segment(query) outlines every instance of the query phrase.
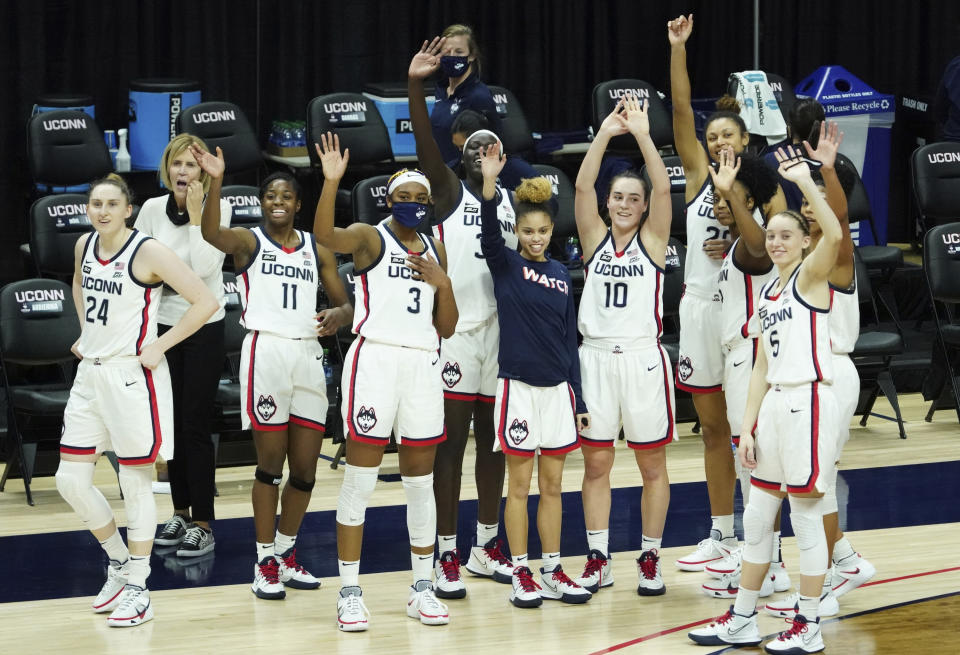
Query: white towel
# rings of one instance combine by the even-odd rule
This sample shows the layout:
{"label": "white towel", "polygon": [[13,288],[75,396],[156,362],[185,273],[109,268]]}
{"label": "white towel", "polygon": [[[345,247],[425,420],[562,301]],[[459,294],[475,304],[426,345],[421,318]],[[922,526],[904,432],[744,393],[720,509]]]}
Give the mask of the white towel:
{"label": "white towel", "polygon": [[750,133],[767,137],[768,144],[773,144],[785,139],[787,131],[785,122],[777,100],[767,80],[766,74],[762,71],[744,71],[730,75],[737,81],[736,98],[741,105],[740,113]]}

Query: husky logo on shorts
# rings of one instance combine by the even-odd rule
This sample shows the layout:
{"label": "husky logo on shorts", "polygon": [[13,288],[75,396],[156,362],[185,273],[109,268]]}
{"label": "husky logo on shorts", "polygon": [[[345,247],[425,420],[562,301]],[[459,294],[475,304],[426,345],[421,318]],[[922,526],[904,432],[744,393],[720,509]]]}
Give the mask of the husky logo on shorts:
{"label": "husky logo on shorts", "polygon": [[448,361],[444,365],[442,372],[442,379],[448,388],[453,388],[461,380],[462,376],[461,370],[457,361],[452,363]]}
{"label": "husky logo on shorts", "polygon": [[367,432],[375,426],[377,419],[375,411],[373,407],[367,408],[365,406],[361,406],[356,415],[356,422],[361,431]]}
{"label": "husky logo on shorts", "polygon": [[693,367],[689,357],[680,357],[678,365],[678,370],[681,380],[686,381],[691,375],[693,371]]}
{"label": "husky logo on shorts", "polygon": [[515,445],[520,445],[525,440],[528,435],[528,430],[527,423],[525,420],[521,422],[519,419],[514,419],[509,429],[509,436]]}
{"label": "husky logo on shorts", "polygon": [[257,405],[257,411],[264,421],[268,421],[275,414],[277,407],[272,395],[266,396],[260,395]]}

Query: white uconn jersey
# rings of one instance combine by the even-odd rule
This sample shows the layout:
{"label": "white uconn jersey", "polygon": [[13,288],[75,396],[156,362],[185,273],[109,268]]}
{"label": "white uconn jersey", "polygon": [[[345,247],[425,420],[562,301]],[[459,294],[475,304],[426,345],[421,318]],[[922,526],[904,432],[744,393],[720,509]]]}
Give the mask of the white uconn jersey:
{"label": "white uconn jersey", "polygon": [[[685,290],[702,297],[713,298],[717,292],[717,280],[721,262],[707,256],[703,249],[704,240],[729,239],[729,228],[720,224],[714,213],[714,190],[708,176],[694,200],[687,205],[686,214],[687,252],[684,274]],[[758,224],[762,224],[762,213],[756,207],[753,214]]]}
{"label": "white uconn jersey", "polygon": [[[480,215],[480,201],[461,180],[459,201],[455,208],[434,227],[434,235],[444,243],[448,260],[448,275],[451,279],[454,295],[458,300],[459,318],[456,328],[458,332],[469,330],[483,323],[496,312],[496,302],[494,294],[492,277],[480,249],[481,220]],[[498,189],[497,215],[507,247],[513,249],[517,248],[517,239],[515,231],[515,211],[508,191]]]}
{"label": "white uconn jersey", "polygon": [[852,353],[859,335],[860,321],[859,301],[855,279],[853,284],[849,289],[841,289],[831,285],[830,289],[831,301],[829,317],[829,326],[832,352],[841,355]]}
{"label": "white uconn jersey", "polygon": [[721,323],[720,328],[721,343],[727,345],[758,336],[755,327],[750,325],[750,319],[756,311],[760,291],[776,274],[774,267],[771,263],[769,270],[759,275],[752,275],[743,271],[735,261],[735,252],[740,243],[740,239],[737,239],[722,262],[718,276],[718,288],[721,302],[720,319]]}
{"label": "white uconn jersey", "polygon": [[773,295],[780,278],[774,278],[764,286],[759,299],[757,315],[761,333],[761,339],[767,360],[767,380],[768,384],[797,385],[818,381],[832,383],[832,362],[827,310],[813,308],[802,299],[797,292],[796,283],[799,271],[799,266],[791,275],[785,286],[778,295]]}
{"label": "white uconn jersey", "polygon": [[586,339],[615,341],[619,345],[646,345],[659,339],[662,333],[662,302],[663,270],[653,263],[640,241],[638,230],[620,253],[616,251],[610,230],[585,266],[585,282],[578,315],[578,329]]}
{"label": "white uconn jersey", "polygon": [[316,307],[319,282],[319,262],[313,235],[297,229],[300,244],[290,252],[268,237],[261,227],[255,227],[250,229],[257,242],[257,247],[246,267],[242,271],[238,280],[241,298],[244,307],[240,322],[246,329],[266,332],[289,338],[303,338],[316,337]]}
{"label": "white uconn jersey", "polygon": [[[407,264],[408,250],[383,221],[376,227],[381,239],[382,249],[380,257],[364,270],[354,272],[354,281],[356,302],[353,332],[373,341],[393,345],[426,350],[436,350],[440,343],[433,321],[435,287],[423,281],[413,279],[413,271]],[[433,241],[428,237],[417,234],[424,244],[423,252],[429,251],[430,255],[439,262],[439,256]]]}
{"label": "white uconn jersey", "polygon": [[99,259],[99,234],[93,233],[86,242],[81,260],[82,330],[78,349],[83,358],[101,358],[139,355],[143,346],[157,340],[157,316],[163,283],[148,285],[134,278],[131,268],[133,260],[141,245],[151,238],[134,230],[127,241],[110,260]]}

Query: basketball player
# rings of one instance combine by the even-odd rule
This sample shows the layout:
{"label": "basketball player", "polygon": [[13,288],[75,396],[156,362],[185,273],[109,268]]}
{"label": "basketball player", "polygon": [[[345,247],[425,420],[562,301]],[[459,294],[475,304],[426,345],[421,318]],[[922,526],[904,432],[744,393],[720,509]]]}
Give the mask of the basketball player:
{"label": "basketball player", "polygon": [[[638,561],[638,595],[652,596],[666,593],[660,569],[659,553],[670,495],[665,446],[677,438],[672,374],[669,357],[659,342],[662,332],[662,291],[666,249],[672,217],[669,176],[649,133],[648,107],[632,95],[626,95],[603,121],[582,163],[576,181],[576,221],[585,264],[585,282],[579,310],[579,330],[584,337],[579,356],[585,404],[591,409],[592,425],[581,433],[584,473],[582,492],[589,552],[585,569],[577,582],[592,592],[614,583],[609,557],[610,475],[614,458],[614,445],[622,426],[643,478],[642,513],[642,551]],[[652,189],[633,170],[621,173],[612,178],[606,204],[610,219],[609,229],[599,214],[595,184],[605,149],[612,137],[629,133],[636,139],[651,177]],[[649,206],[649,216],[641,222]]]}
{"label": "basketball player", "polygon": [[[478,496],[478,516],[475,539],[466,568],[473,574],[509,584],[512,575],[510,561],[501,551],[497,537],[504,476],[504,454],[494,451],[494,397],[496,392],[499,328],[491,275],[479,251],[480,225],[480,196],[483,184],[480,162],[481,149],[501,140],[490,130],[479,130],[466,137],[461,156],[462,181],[446,165],[431,130],[423,92],[423,80],[439,68],[445,40],[436,38],[429,44],[425,42],[410,64],[408,78],[410,114],[417,145],[418,158],[430,182],[437,223],[433,234],[443,242],[449,257],[448,270],[460,311],[455,334],[442,342],[438,371],[444,385],[444,411],[447,440],[438,446],[434,472],[434,492],[437,505],[438,551],[440,556],[436,563],[436,594],[443,598],[462,598],[467,592],[460,575],[460,557],[455,546],[463,460],[472,419],[476,450],[474,471]],[[510,248],[516,248],[515,212],[509,191],[498,195],[497,221]]]}
{"label": "basketball player", "polygon": [[[775,270],[765,248],[765,231],[756,219],[757,208],[768,202],[776,192],[778,184],[776,172],[758,158],[748,153],[736,156],[731,148],[720,151],[717,171],[709,170],[714,190],[714,213],[719,224],[730,230],[734,242],[722,263],[718,277],[718,292],[721,299],[719,317],[724,361],[723,386],[728,424],[738,426],[742,423],[750,377],[757,347],[758,332],[749,330],[750,320],[756,310],[760,288],[775,276]],[[720,598],[734,598],[739,585],[741,548],[722,560],[711,562],[704,570],[720,580],[703,583],[702,590],[708,595]],[[790,578],[779,556],[779,533],[775,532],[770,571],[763,581],[761,596],[766,597],[777,591],[787,591],[790,587]],[[736,465],[745,506],[750,496],[749,470]],[[738,445],[740,437],[734,436],[734,444]]]}
{"label": "basketball player", "polygon": [[746,409],[741,426],[739,456],[741,464],[752,470],[752,489],[744,517],[745,542],[740,587],[731,609],[711,625],[688,633],[691,639],[700,645],[758,645],[761,640],[757,625],[756,602],[768,568],[774,519],[785,494],[790,496],[792,522],[800,552],[801,579],[798,609],[790,628],[765,646],[768,653],[813,653],[824,649],[820,631],[819,604],[828,555],[823,525],[823,495],[830,483],[838,436],[837,406],[831,385],[833,374],[827,318],[830,304],[829,274],[835,264],[842,237],[841,225],[812,180],[807,163],[792,147],[779,151],[780,174],[800,187],[821,227],[822,237],[805,259],[802,252],[810,246],[809,226],[804,216],[788,210],[773,216],[767,224],[766,249],[777,270],[777,276],[762,288],[755,320],[759,325],[761,344],[751,377]]}
{"label": "basketball player", "polygon": [[[252,429],[257,455],[257,466],[252,491],[252,500],[256,538],[256,560],[251,590],[259,599],[285,599],[285,588],[316,589],[321,583],[296,560],[296,538],[315,483],[316,468],[328,411],[322,349],[316,337],[333,334],[352,318],[352,310],[332,253],[318,244],[310,234],[294,227],[295,217],[300,208],[300,189],[294,177],[282,172],[269,175],[260,186],[260,199],[264,222],[262,226],[229,228],[221,225],[219,199],[225,165],[219,147],[215,156],[194,146],[191,152],[212,180],[203,213],[202,228],[204,239],[223,252],[233,255],[244,308],[240,322],[248,331],[242,346],[240,371],[243,429]],[[316,298],[320,283],[334,307],[316,313]],[[290,470],[286,486],[280,494],[285,459]],[[276,519],[279,500],[280,518]]]}
{"label": "basketball player", "polygon": [[[169,248],[125,225],[132,212],[132,194],[120,176],[112,175],[91,183],[87,211],[95,232],[81,236],[75,246],[74,299],[82,334],[71,350],[81,359],[65,411],[56,488],[98,540],[109,558],[107,579],[93,603],[94,612],[109,613],[107,624],[112,627],[130,627],[151,620],[155,615],[146,584],[157,516],[152,489],[153,465],[159,453],[169,460],[173,454],[171,384],[164,353],[201,328],[220,306],[201,279]],[[119,476],[127,519],[127,545],[121,540],[110,504],[93,484],[96,461],[105,449],[115,452],[120,465]],[[190,304],[179,321],[158,339],[157,316],[162,284],[169,285]]]}
{"label": "basketball player", "polygon": [[[508,493],[504,516],[508,541],[513,560],[511,602],[518,607],[537,607],[544,598],[575,604],[587,602],[592,594],[568,577],[562,570],[559,553],[562,515],[561,483],[565,455],[579,446],[578,427],[589,428],[590,419],[581,391],[574,304],[569,273],[564,265],[546,256],[554,225],[549,202],[553,191],[548,180],[542,177],[524,181],[516,190],[519,252],[507,246],[496,217],[498,203],[496,181],[505,162],[498,142],[485,148],[479,156],[483,178],[480,247],[492,274],[502,339],[499,345],[499,369],[495,414],[497,418],[497,448],[505,452],[508,472]],[[540,496],[536,523],[543,551],[540,585],[535,582],[528,564],[527,541],[528,526],[527,502],[536,454]]]}
{"label": "basketball player", "polygon": [[[701,571],[707,565],[728,555],[738,545],[733,529],[733,512],[736,475],[730,443],[731,427],[728,423],[722,386],[724,362],[719,323],[720,300],[717,288],[717,278],[723,257],[730,244],[728,229],[718,223],[713,211],[713,190],[708,170],[724,148],[730,148],[739,155],[749,142],[749,134],[733,103],[730,109],[716,112],[707,119],[704,145],[697,141],[686,62],[685,44],[693,29],[693,14],[668,21],[668,37],[671,47],[671,94],[673,102],[673,120],[676,148],[683,164],[686,180],[687,224],[687,251],[684,292],[680,304],[680,340],[677,387],[691,393],[701,425],[704,445],[704,465],[711,510],[711,535],[699,543],[695,551],[677,560],[676,567],[688,571]],[[780,190],[760,213],[768,217],[786,207]]]}
{"label": "basketball player", "polygon": [[[839,435],[837,461],[849,436],[849,427],[859,400],[860,378],[849,354],[854,349],[859,332],[860,318],[855,276],[854,245],[850,232],[847,211],[846,194],[835,166],[836,157],[843,135],[836,122],[819,124],[820,136],[816,150],[805,144],[809,156],[822,164],[814,178],[821,193],[839,218],[843,236],[835,265],[830,274],[831,301],[829,318],[834,379],[833,389],[837,399]],[[829,560],[820,601],[820,616],[831,616],[839,612],[839,597],[858,587],[875,575],[875,566],[855,552],[839,527],[836,487],[836,467],[831,472],[833,476],[824,497],[824,526],[827,542],[827,552],[831,553],[835,572],[831,573]],[[779,600],[766,603],[765,611],[775,616],[791,617],[797,612],[798,592]],[[810,224],[811,244],[815,246],[823,235],[811,204],[805,198],[800,211]]]}
{"label": "basketball player", "polygon": [[450,280],[446,273],[446,253],[442,244],[415,231],[426,213],[431,185],[421,171],[403,169],[389,179],[387,190],[391,216],[375,227],[357,222],[344,229],[334,227],[335,194],[348,163],[349,151],[340,152],[338,136],[327,133],[317,145],[325,180],[313,227],[319,241],[338,252],[353,255],[357,307],[352,331],[359,335],[348,351],[342,381],[344,430],[347,440],[347,462],[337,508],[337,540],[341,586],[338,601],[338,627],[344,631],[366,631],[369,620],[358,579],[365,510],[376,483],[378,470],[392,431],[397,438],[402,482],[407,501],[407,521],[413,577],[407,605],[407,615],[429,626],[449,623],[448,608],[435,597],[432,581],[436,512],[433,490],[433,468],[436,445],[444,440],[442,389],[435,368],[439,338],[452,336],[459,316]]}

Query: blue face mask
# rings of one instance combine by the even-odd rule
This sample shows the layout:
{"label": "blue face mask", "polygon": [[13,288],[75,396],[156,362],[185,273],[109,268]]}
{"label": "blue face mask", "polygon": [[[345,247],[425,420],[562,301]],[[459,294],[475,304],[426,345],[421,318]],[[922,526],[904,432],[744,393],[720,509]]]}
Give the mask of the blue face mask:
{"label": "blue face mask", "polygon": [[444,75],[449,78],[459,77],[468,71],[470,65],[467,56],[459,56],[445,55],[441,57],[441,69]]}
{"label": "blue face mask", "polygon": [[413,202],[397,202],[392,205],[391,211],[393,218],[406,227],[413,228],[419,225],[422,220],[426,217],[427,211],[427,207],[425,204]]}

